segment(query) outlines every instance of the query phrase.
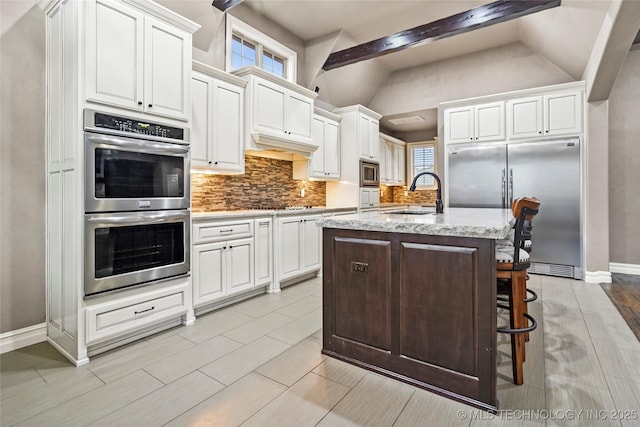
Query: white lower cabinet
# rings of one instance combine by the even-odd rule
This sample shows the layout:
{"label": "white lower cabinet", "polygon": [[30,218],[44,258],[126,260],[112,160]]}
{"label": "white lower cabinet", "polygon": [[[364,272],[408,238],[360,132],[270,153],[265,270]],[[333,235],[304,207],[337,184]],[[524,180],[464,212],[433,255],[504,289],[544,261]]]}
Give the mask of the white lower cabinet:
{"label": "white lower cabinet", "polygon": [[320,269],[321,263],[321,228],[316,225],[320,215],[303,215],[299,216],[283,217],[277,219],[277,282],[287,281]]}
{"label": "white lower cabinet", "polygon": [[193,306],[197,308],[252,290],[257,287],[263,287],[271,282],[271,229],[272,219],[245,219],[217,221],[194,221],[193,230],[192,266],[193,282]]}
{"label": "white lower cabinet", "polygon": [[360,201],[359,206],[361,209],[372,208],[376,208],[380,206],[380,190],[377,188],[360,188]]}

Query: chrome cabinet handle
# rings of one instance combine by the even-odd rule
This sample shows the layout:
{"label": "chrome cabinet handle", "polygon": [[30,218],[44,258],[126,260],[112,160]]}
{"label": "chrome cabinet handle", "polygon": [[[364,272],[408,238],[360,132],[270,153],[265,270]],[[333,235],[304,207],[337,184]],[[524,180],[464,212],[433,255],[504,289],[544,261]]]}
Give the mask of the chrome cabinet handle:
{"label": "chrome cabinet handle", "polygon": [[502,200],[502,208],[505,208],[506,200],[506,193],[505,195],[506,189],[506,170],[504,167],[502,170],[501,186]]}
{"label": "chrome cabinet handle", "polygon": [[511,167],[509,174],[509,195],[510,199],[509,208],[513,202],[513,196],[514,198],[513,191],[513,180],[514,182],[513,174],[513,170]]}
{"label": "chrome cabinet handle", "polygon": [[220,233],[230,233],[234,231],[233,229],[229,229],[225,230],[220,230]]}

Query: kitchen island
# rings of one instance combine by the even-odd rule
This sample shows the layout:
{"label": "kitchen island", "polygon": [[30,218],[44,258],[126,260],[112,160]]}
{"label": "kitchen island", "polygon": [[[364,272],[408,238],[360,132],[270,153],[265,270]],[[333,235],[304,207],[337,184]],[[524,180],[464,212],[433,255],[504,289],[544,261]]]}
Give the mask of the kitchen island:
{"label": "kitchen island", "polygon": [[324,218],[320,221],[323,231],[323,353],[471,405],[488,410],[497,410],[496,389],[496,310],[495,239],[504,238],[515,221],[509,209],[461,209],[453,208],[437,215],[432,209],[408,210],[404,213],[374,212]]}

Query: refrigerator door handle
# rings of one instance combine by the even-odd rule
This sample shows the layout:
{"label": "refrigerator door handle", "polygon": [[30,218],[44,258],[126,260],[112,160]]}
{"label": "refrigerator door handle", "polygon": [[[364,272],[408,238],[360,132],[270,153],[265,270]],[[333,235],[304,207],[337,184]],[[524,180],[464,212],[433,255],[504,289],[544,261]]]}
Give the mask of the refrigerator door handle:
{"label": "refrigerator door handle", "polygon": [[514,182],[513,175],[513,170],[514,169],[510,168],[509,173],[509,207],[512,205],[513,201],[513,180]]}
{"label": "refrigerator door handle", "polygon": [[502,180],[501,184],[502,200],[502,207],[503,209],[507,206],[505,206],[506,202],[506,170],[504,167],[502,170]]}

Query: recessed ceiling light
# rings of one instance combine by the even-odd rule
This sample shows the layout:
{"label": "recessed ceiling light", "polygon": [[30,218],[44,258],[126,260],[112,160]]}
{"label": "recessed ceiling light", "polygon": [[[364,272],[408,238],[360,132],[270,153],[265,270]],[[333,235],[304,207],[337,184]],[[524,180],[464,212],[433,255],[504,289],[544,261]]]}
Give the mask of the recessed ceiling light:
{"label": "recessed ceiling light", "polygon": [[399,125],[404,124],[422,122],[426,120],[421,116],[419,115],[412,115],[414,116],[409,116],[392,119],[389,120],[389,122],[395,125]]}

